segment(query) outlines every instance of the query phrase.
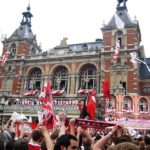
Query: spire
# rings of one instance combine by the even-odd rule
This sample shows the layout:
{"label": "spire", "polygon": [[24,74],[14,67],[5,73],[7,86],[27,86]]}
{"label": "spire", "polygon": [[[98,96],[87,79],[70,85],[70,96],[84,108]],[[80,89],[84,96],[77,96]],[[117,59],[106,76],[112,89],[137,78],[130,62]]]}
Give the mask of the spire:
{"label": "spire", "polygon": [[118,2],[116,9],[116,11],[114,15],[112,17],[108,23],[109,24],[107,24],[103,27],[101,28],[104,29],[111,29],[115,28],[120,29],[129,26],[135,26],[134,22],[133,22],[128,13],[126,4],[127,0],[117,0]]}
{"label": "spire", "polygon": [[30,4],[29,2],[27,9],[27,11],[22,13],[23,14],[23,18],[21,24],[22,25],[29,25],[27,26],[31,27],[31,17],[33,17],[33,16],[30,11],[31,7],[30,9]]}
{"label": "spire", "polygon": [[16,39],[20,38],[18,39],[23,39],[25,38],[30,40],[34,40],[34,36],[31,28],[31,17],[33,17],[33,16],[30,11],[31,7],[30,6],[30,2],[27,7],[27,10],[26,11],[22,13],[23,17],[21,22],[19,28],[15,30],[15,31],[10,37],[10,39]]}
{"label": "spire", "polygon": [[128,0],[116,0],[118,1],[117,8],[116,7],[117,11],[122,10],[126,10],[127,11],[126,1]]}

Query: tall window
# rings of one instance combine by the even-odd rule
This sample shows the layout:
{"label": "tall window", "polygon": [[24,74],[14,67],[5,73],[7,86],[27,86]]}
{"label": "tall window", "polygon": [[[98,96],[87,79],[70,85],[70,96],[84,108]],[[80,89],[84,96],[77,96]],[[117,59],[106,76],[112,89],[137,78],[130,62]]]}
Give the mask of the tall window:
{"label": "tall window", "polygon": [[60,90],[64,88],[66,89],[67,88],[68,78],[68,70],[65,68],[67,67],[61,66],[57,68],[56,69],[54,72],[54,74],[53,79],[54,77],[53,84],[53,89],[56,90]]}
{"label": "tall window", "polygon": [[87,65],[86,65],[81,68],[80,79],[80,88],[85,89],[96,89],[97,84],[96,75],[96,67],[93,65],[89,64]]}
{"label": "tall window", "polygon": [[111,94],[111,99],[108,103],[108,109],[116,109],[116,97],[112,95]]}
{"label": "tall window", "polygon": [[15,56],[16,52],[16,44],[12,44],[10,50],[11,48],[10,52],[10,56]]}
{"label": "tall window", "polygon": [[123,32],[119,30],[120,31],[118,31],[116,36],[117,36],[116,40],[118,40],[121,47],[122,45],[123,47]]}
{"label": "tall window", "polygon": [[123,109],[128,110],[133,110],[133,108],[132,99],[130,97],[126,96],[123,100]]}
{"label": "tall window", "polygon": [[141,98],[139,102],[139,111],[142,112],[148,111],[148,106],[147,101],[148,100],[144,99]]}
{"label": "tall window", "polygon": [[33,68],[29,73],[28,77],[27,86],[27,90],[40,89],[41,83],[41,79],[42,71],[38,68]]}

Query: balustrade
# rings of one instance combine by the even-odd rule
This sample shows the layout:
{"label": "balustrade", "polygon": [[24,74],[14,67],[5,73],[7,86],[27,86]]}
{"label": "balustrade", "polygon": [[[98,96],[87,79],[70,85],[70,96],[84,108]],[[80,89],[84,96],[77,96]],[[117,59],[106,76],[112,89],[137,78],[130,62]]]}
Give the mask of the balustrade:
{"label": "balustrade", "polygon": [[[39,105],[15,105],[17,104],[11,105],[6,105],[0,104],[0,110],[4,112],[4,113],[8,113],[16,111],[16,112],[29,113],[37,113],[38,110],[39,112],[42,108],[41,107],[43,106]],[[54,105],[54,107],[53,107],[55,112],[58,113],[56,112],[65,111],[67,113],[77,114],[79,113],[78,106],[76,105]]]}

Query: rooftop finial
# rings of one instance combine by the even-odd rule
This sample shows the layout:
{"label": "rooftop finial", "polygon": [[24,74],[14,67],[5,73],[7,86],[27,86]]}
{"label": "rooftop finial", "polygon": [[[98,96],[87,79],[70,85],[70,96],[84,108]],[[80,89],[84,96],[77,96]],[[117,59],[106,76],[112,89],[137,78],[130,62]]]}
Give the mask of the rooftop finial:
{"label": "rooftop finial", "polygon": [[120,6],[121,4],[122,2],[125,7],[126,5],[126,1],[128,0],[117,0],[118,2],[117,6]]}
{"label": "rooftop finial", "polygon": [[31,8],[30,7],[30,1],[27,8],[27,9],[29,12]]}

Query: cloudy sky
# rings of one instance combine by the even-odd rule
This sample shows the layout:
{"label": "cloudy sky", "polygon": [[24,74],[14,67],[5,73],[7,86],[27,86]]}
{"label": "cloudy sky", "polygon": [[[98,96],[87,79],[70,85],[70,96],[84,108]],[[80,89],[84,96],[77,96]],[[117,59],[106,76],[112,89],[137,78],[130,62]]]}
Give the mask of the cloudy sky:
{"label": "cloudy sky", "polygon": [[[101,29],[103,22],[107,23],[115,12],[116,10],[117,0],[0,0],[0,34],[7,35],[8,38],[14,31],[18,28],[22,19],[22,12],[26,11],[26,8],[30,1],[31,11],[32,15],[33,13],[32,24],[32,29],[34,33],[37,37],[37,42],[41,45],[43,50],[47,50],[56,46],[60,44],[60,40],[64,37],[68,37],[68,44],[72,44],[86,42],[91,42],[98,38],[102,38]],[[149,40],[150,30],[150,23],[149,19],[150,9],[148,4],[142,0],[127,0],[128,13],[130,14],[131,19],[134,19],[134,16],[136,16],[139,22],[142,36],[142,40],[141,44],[144,45],[146,56],[150,58],[150,52],[149,54],[150,48]],[[0,45],[0,49],[2,49],[2,45]]]}

